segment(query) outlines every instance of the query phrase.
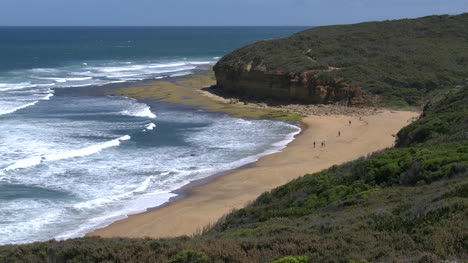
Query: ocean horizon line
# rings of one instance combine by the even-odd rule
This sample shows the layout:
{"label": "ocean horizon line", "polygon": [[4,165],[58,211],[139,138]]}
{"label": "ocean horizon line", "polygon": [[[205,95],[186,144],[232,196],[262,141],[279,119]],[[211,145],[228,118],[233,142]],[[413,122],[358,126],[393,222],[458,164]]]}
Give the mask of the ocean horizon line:
{"label": "ocean horizon line", "polygon": [[317,25],[0,25],[0,28],[250,28],[282,28],[280,27],[289,28],[294,28],[301,27],[308,28],[317,27]]}

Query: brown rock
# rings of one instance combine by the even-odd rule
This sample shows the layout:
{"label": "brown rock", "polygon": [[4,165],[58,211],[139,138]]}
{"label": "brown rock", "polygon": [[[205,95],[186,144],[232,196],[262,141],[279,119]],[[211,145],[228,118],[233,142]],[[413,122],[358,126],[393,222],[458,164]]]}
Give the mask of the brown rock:
{"label": "brown rock", "polygon": [[376,101],[376,97],[369,94],[360,87],[356,85],[351,85],[345,84],[344,80],[340,78],[323,80],[319,78],[317,71],[309,71],[294,75],[288,73],[277,71],[269,71],[264,67],[260,66],[256,67],[252,67],[252,62],[245,67],[218,63],[214,68],[216,78],[217,82],[217,86],[226,92],[238,95],[242,97],[271,98],[284,101],[296,101],[301,103],[316,104],[336,104],[361,107],[374,105]]}

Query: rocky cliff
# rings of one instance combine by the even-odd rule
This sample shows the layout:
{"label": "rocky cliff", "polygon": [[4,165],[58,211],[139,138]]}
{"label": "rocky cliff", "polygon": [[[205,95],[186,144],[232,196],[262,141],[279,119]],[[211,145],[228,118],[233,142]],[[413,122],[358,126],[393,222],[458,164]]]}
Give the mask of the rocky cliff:
{"label": "rocky cliff", "polygon": [[282,101],[291,101],[314,104],[337,104],[349,106],[363,106],[374,105],[378,101],[377,97],[370,94],[357,85],[347,85],[342,78],[336,78],[324,79],[319,75],[317,71],[308,71],[297,74],[291,74],[287,72],[269,71],[263,68],[258,68],[252,69],[251,67],[237,68],[227,64],[219,64],[215,67],[215,71],[217,82],[217,86],[232,94],[236,94],[242,97],[253,97],[261,99],[270,98]]}
{"label": "rocky cliff", "polygon": [[367,106],[381,104],[396,106],[421,105],[436,91],[455,85],[468,75],[468,48],[466,36],[468,35],[468,14],[453,16],[433,16],[415,19],[363,23],[352,25],[317,27],[296,34],[288,38],[269,41],[263,41],[238,49],[222,58],[214,67],[218,87],[224,91],[246,97],[271,98],[283,101],[296,101],[304,103],[340,104],[354,106]]}

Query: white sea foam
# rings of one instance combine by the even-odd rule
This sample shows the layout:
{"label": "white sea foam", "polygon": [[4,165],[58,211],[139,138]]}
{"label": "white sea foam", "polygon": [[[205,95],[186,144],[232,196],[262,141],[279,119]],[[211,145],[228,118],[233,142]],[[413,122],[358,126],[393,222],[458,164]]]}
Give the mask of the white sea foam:
{"label": "white sea foam", "polygon": [[30,83],[32,82],[24,82],[22,83],[0,83],[0,91],[18,90],[35,87],[38,85],[34,84]]}
{"label": "white sea foam", "polygon": [[45,84],[37,84],[38,87],[48,87],[55,86],[55,83],[49,83]]}
{"label": "white sea foam", "polygon": [[109,84],[126,83],[125,82],[127,81],[123,80],[119,80],[115,81],[112,81],[108,83],[97,85],[99,86],[103,86]]}
{"label": "white sea foam", "polygon": [[13,109],[0,110],[0,115],[3,115],[10,114],[19,110],[25,108],[32,106],[38,103],[40,101],[38,100],[23,105],[12,108]]}
{"label": "white sea foam", "polygon": [[153,113],[151,111],[149,106],[145,104],[139,103],[138,103],[130,109],[122,111],[121,114],[124,115],[130,116],[139,117],[156,118],[157,116]]}
{"label": "white sea foam", "polygon": [[35,156],[37,157],[33,157],[17,161],[13,164],[1,170],[4,171],[9,171],[17,169],[25,168],[35,166],[40,164],[41,162],[41,157],[39,156]]}
{"label": "white sea foam", "polygon": [[135,71],[140,70],[145,68],[145,66],[139,65],[134,65],[136,66],[132,66],[122,67],[123,66],[115,67],[93,67],[88,69],[96,70],[102,72],[109,73],[127,71]]}
{"label": "white sea foam", "polygon": [[290,133],[285,136],[282,140],[275,143],[271,144],[271,147],[267,149],[260,153],[240,159],[224,166],[224,170],[233,169],[252,163],[258,161],[261,157],[265,156],[279,152],[285,148],[289,143],[293,141],[295,136],[299,134],[302,130],[298,127],[293,125],[290,125],[290,127],[296,129],[296,131]]}
{"label": "white sea foam", "polygon": [[56,240],[63,240],[73,238],[82,237],[86,234],[100,228],[104,228],[114,222],[128,217],[128,216],[146,211],[149,207],[153,207],[161,205],[169,201],[173,197],[177,195],[172,193],[168,191],[163,192],[158,192],[141,195],[137,198],[128,202],[125,208],[121,210],[107,213],[103,216],[93,218],[85,223],[82,224],[70,231],[60,234],[55,237]]}
{"label": "white sea foam", "polygon": [[38,165],[44,162],[53,161],[72,158],[82,157],[94,154],[99,152],[104,149],[112,147],[119,146],[122,141],[130,140],[131,138],[128,134],[119,138],[102,143],[90,146],[85,148],[67,151],[54,154],[45,155],[32,157],[21,160],[19,160],[3,169],[3,171],[10,171],[18,169],[22,169]]}
{"label": "white sea foam", "polygon": [[91,77],[83,77],[81,78],[63,78],[67,81],[80,81],[89,80],[93,78]]}
{"label": "white sea foam", "polygon": [[150,176],[139,185],[136,185],[135,188],[125,193],[105,198],[99,198],[79,203],[73,206],[73,208],[78,210],[85,209],[95,208],[99,206],[105,205],[105,204],[121,200],[126,199],[136,194],[145,192],[151,184],[152,180],[153,180],[154,176]]}
{"label": "white sea foam", "polygon": [[92,79],[92,77],[88,77],[74,78],[64,78],[46,77],[38,77],[38,79],[48,80],[52,80],[58,83],[63,83],[71,81],[83,81]]}
{"label": "white sea foam", "polygon": [[[46,103],[36,101],[49,99],[54,95],[47,92],[48,87],[57,89],[78,86],[103,85],[134,80],[157,79],[189,74],[199,65],[207,65],[215,63],[212,59],[193,61],[188,59],[170,62],[142,61],[99,61],[88,60],[54,69],[17,70],[10,75],[2,73],[1,83],[16,83],[9,86],[0,84],[0,104],[1,110],[37,104],[34,108],[2,119],[2,137],[0,149],[4,154],[0,159],[0,181],[45,189],[43,196],[32,188],[31,197],[6,202],[1,211],[9,215],[4,227],[0,229],[0,244],[46,240],[55,237],[61,239],[79,236],[128,216],[162,204],[176,195],[172,191],[198,179],[254,161],[268,148],[272,153],[282,147],[271,143],[290,131],[281,124],[270,125],[276,130],[272,133],[266,131],[270,124],[237,123],[234,118],[229,120],[225,130],[215,125],[219,120],[217,114],[198,118],[204,114],[194,111],[196,122],[186,110],[170,112],[163,107],[158,108],[158,118],[166,118],[156,127],[156,116],[146,104],[120,97],[76,96],[53,98],[48,107]],[[130,136],[92,144],[95,138],[115,138],[115,132],[131,135],[133,143],[124,143]],[[193,132],[209,129],[195,145],[192,141]],[[165,137],[172,129],[177,129],[177,138]],[[217,134],[222,134],[208,147],[203,146]],[[179,122],[179,115],[189,116]],[[116,114],[128,115],[137,117],[120,117]],[[220,144],[227,148],[214,148]],[[167,123],[182,123],[173,126]],[[241,125],[242,132],[236,132]]]}
{"label": "white sea foam", "polygon": [[[213,174],[227,170],[236,168],[256,161],[262,157],[282,150],[293,140],[295,136],[302,131],[299,127],[292,125],[290,127],[297,130],[288,134],[279,142],[272,144],[270,148],[258,154],[250,156],[222,166],[217,168],[205,168],[187,171],[175,168],[161,174],[160,176],[170,176],[171,179],[165,180],[165,184],[171,189],[167,191],[158,191],[149,193],[145,193],[149,188],[154,176],[148,178],[132,191],[119,195],[108,198],[100,198],[75,205],[75,209],[90,209],[110,203],[129,198],[139,193],[143,194],[132,200],[127,202],[125,209],[113,212],[100,217],[96,217],[78,227],[77,229],[57,236],[56,239],[61,240],[71,238],[81,237],[88,233],[97,229],[105,227],[116,221],[137,213],[144,212],[147,208],[161,205],[169,201],[173,197],[177,195],[171,192],[180,188],[195,180],[203,179]],[[188,178],[183,180],[178,181],[178,178]]]}
{"label": "white sea foam", "polygon": [[122,141],[126,141],[131,139],[130,135],[125,135],[125,136],[99,144],[90,146],[82,149],[79,149],[61,153],[49,155],[44,156],[45,161],[53,161],[72,158],[78,157],[82,157],[94,154],[99,152],[104,149],[112,147],[119,146],[120,145]]}
{"label": "white sea foam", "polygon": [[[95,85],[103,85],[120,82],[133,81],[137,81],[147,79],[158,79],[168,77],[184,76],[193,73],[190,71],[201,65],[213,64],[213,61],[196,61],[182,60],[184,61],[165,62],[157,63],[151,62],[147,63],[129,62],[109,62],[102,64],[90,62],[83,62],[80,66],[72,65],[59,68],[38,68],[34,69],[13,71],[7,74],[7,77],[2,79],[5,83],[0,83],[0,92],[7,91],[23,90],[27,91],[35,88],[54,87],[58,88],[75,87],[81,87]],[[23,81],[16,83],[6,83],[16,81],[19,74],[25,76]],[[14,108],[8,111],[1,109],[0,114],[4,114],[14,112]],[[0,96],[12,96],[16,94],[0,94]],[[34,105],[31,101],[26,107]],[[15,106],[16,110],[21,107]]]}
{"label": "white sea foam", "polygon": [[189,64],[198,65],[206,65],[213,64],[213,62],[205,61],[193,61],[189,62]]}
{"label": "white sea foam", "polygon": [[92,73],[94,72],[88,70],[86,71],[82,71],[70,72],[71,75],[86,76],[94,74]]}
{"label": "white sea foam", "polygon": [[298,127],[293,125],[288,125],[291,127],[296,129],[297,130],[289,134],[282,140],[273,144],[271,145],[278,148],[275,148],[279,151],[286,147],[290,142],[294,140],[295,136],[301,133],[302,129]]}
{"label": "white sea foam", "polygon": [[42,98],[39,99],[13,108],[9,109],[0,109],[0,115],[10,114],[22,109],[32,106],[36,105],[39,101],[44,100],[50,100],[50,98],[54,95],[51,90],[49,91],[52,92],[48,94]]}
{"label": "white sea foam", "polygon": [[[191,61],[189,62],[184,62],[162,63],[153,63],[132,65],[120,66],[92,67],[86,68],[89,70],[106,73],[131,72],[139,72],[147,74],[150,73],[154,74],[172,72],[183,70],[192,69],[196,67],[194,66],[200,65],[204,65],[209,64],[212,62],[204,61]],[[153,70],[155,69],[166,69],[164,70]]]}
{"label": "white sea foam", "polygon": [[174,62],[176,63],[160,64],[152,64],[148,67],[151,68],[163,68],[174,67],[178,67],[187,65],[187,63],[185,62]]}
{"label": "white sea foam", "polygon": [[60,70],[52,68],[34,68],[36,69],[31,69],[32,72],[43,73],[54,73]]}
{"label": "white sea foam", "polygon": [[152,130],[157,126],[153,123],[151,123],[147,125],[145,129],[148,130]]}
{"label": "white sea foam", "polygon": [[163,74],[167,73],[178,72],[188,70],[192,70],[196,68],[195,66],[186,66],[182,67],[176,69],[178,70],[171,69],[159,70],[150,69],[148,68],[144,68],[138,71],[126,70],[109,72],[105,72],[107,77],[116,78],[135,77],[139,77],[143,79],[155,74]]}
{"label": "white sea foam", "polygon": [[175,73],[170,75],[170,77],[179,77],[188,75],[192,73],[193,72],[182,72],[178,73]]}
{"label": "white sea foam", "polygon": [[[226,150],[218,150],[213,154],[203,149],[199,153],[196,147],[189,149],[182,147],[160,147],[149,149],[145,147],[124,151],[106,152],[93,157],[77,159],[72,162],[57,162],[53,164],[44,163],[48,168],[47,174],[43,175],[39,173],[36,177],[47,176],[35,179],[27,177],[26,182],[36,182],[45,183],[48,189],[60,189],[77,194],[79,200],[53,205],[49,212],[55,216],[42,217],[36,215],[35,222],[42,222],[45,229],[55,229],[46,233],[35,230],[30,234],[23,232],[12,235],[8,240],[18,242],[52,238],[63,239],[79,237],[96,229],[101,228],[135,213],[143,212],[148,208],[164,204],[176,195],[173,191],[195,180],[203,179],[215,173],[235,168],[256,161],[262,156],[279,151],[289,143],[300,130],[296,127],[284,130],[284,125],[266,121],[252,121],[227,118],[221,120],[217,119],[208,127],[203,127],[199,132],[204,134],[198,138],[200,145],[206,144],[206,140],[216,140],[215,146],[222,139],[227,138],[230,150],[245,151],[244,147],[237,147],[236,142],[242,141],[246,133],[255,131],[256,137],[264,138],[272,135],[273,141],[267,139],[261,149],[267,149],[257,154],[251,151],[263,143],[257,143],[248,150],[252,155],[237,160],[229,154],[225,155]],[[190,119],[192,123],[205,123],[214,119],[201,117],[197,114],[184,114],[180,119],[183,124]],[[142,125],[146,128],[153,127],[152,122],[137,120],[138,126]],[[278,136],[266,131],[271,128],[276,129],[284,135]],[[206,137],[214,131],[220,131],[221,136]],[[85,172],[74,170],[82,164]],[[160,118],[174,118],[167,114],[161,114]],[[5,230],[1,233],[14,233],[14,226],[11,230]],[[6,173],[17,176],[21,171]],[[129,171],[136,171],[131,177],[127,176]],[[48,180],[59,176],[61,180]],[[29,226],[31,221],[27,219],[25,224]],[[135,101],[131,100],[130,106],[134,106]],[[155,175],[152,171],[161,171]],[[221,162],[212,162],[208,160],[216,160]],[[252,141],[246,138],[248,144]],[[22,221],[24,217],[15,220]],[[62,221],[65,216],[68,221]],[[228,157],[229,162],[223,158]],[[22,174],[28,174],[27,170]],[[21,227],[17,223],[15,227]],[[282,142],[272,143],[279,140]],[[78,173],[79,177],[73,174]],[[192,134],[189,139],[193,139]]]}

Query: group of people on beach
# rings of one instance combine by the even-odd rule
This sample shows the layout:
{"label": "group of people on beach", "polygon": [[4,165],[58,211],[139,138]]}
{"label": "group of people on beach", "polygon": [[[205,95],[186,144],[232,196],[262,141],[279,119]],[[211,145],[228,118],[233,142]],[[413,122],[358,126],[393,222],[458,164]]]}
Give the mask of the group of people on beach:
{"label": "group of people on beach", "polygon": [[[321,147],[325,147],[326,145],[326,141],[321,141]],[[316,142],[315,141],[313,142],[314,148],[316,148]]]}
{"label": "group of people on beach", "polygon": [[[326,141],[321,141],[321,146],[322,148],[326,146]],[[338,131],[338,137],[342,136],[341,135],[341,131]],[[316,148],[316,141],[314,141],[313,144],[314,148]],[[349,119],[349,125],[353,124],[352,123],[351,119],[350,121]],[[361,121],[361,116],[360,119]]]}

